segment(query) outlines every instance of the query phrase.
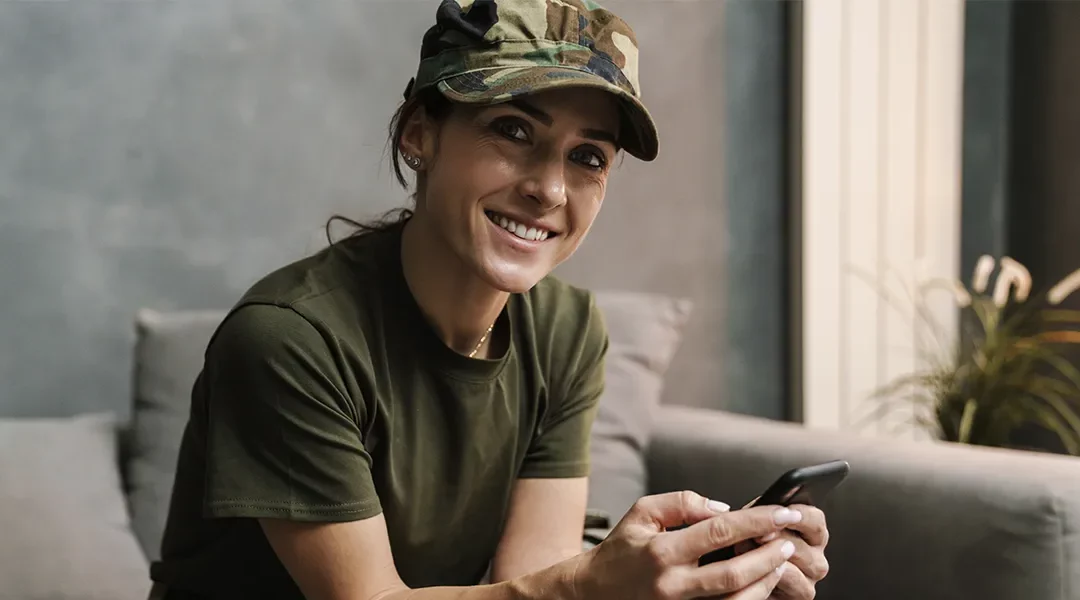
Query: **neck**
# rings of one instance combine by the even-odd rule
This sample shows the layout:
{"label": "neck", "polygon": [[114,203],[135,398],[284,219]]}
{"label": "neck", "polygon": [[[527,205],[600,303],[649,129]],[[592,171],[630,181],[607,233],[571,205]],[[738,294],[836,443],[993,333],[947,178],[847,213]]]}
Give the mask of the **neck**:
{"label": "neck", "polygon": [[483,281],[448,248],[440,235],[421,213],[417,213],[405,224],[402,236],[401,258],[405,280],[421,311],[442,341],[450,348],[462,354],[468,355],[477,349],[478,343],[495,321],[508,300],[509,294],[494,288]]}

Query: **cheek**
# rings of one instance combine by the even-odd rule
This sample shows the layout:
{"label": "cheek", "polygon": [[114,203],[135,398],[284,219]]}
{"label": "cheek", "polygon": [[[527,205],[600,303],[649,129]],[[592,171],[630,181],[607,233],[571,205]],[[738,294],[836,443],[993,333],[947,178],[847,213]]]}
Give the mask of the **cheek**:
{"label": "cheek", "polygon": [[573,226],[577,235],[582,236],[590,229],[602,206],[604,199],[604,193],[603,186],[597,186],[596,188],[582,193],[568,203],[568,208]]}
{"label": "cheek", "polygon": [[570,216],[575,222],[575,227],[589,230],[600,211],[600,206],[604,206],[604,197],[606,190],[606,181],[591,179],[588,181],[580,182],[575,186],[576,192],[571,195],[567,207],[570,211]]}
{"label": "cheek", "polygon": [[504,188],[512,182],[516,176],[516,163],[502,151],[497,143],[483,140],[470,140],[457,143],[450,141],[441,147],[434,167],[433,180],[438,182],[440,190],[432,190],[474,201]]}

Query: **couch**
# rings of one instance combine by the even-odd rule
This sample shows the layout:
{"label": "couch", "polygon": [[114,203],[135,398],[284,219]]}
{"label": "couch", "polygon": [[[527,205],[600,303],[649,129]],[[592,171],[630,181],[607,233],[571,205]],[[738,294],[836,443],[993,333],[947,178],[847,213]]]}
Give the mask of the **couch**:
{"label": "couch", "polygon": [[[691,307],[683,300],[640,294],[598,293],[612,337],[607,388],[593,434],[590,508],[618,519],[642,494],[690,489],[739,507],[785,470],[800,465],[840,458],[850,461],[852,474],[822,505],[831,519],[830,575],[819,587],[819,598],[891,600],[1080,600],[1080,459],[958,446],[950,443],[891,440],[807,429],[802,426],[709,410],[659,404],[663,379]],[[0,419],[0,600],[143,600],[149,588],[146,565],[157,555],[180,435],[186,416],[189,392],[207,339],[222,316],[219,312],[164,313],[146,310],[137,315],[133,389],[134,416],[130,424],[105,413],[64,418]]]}

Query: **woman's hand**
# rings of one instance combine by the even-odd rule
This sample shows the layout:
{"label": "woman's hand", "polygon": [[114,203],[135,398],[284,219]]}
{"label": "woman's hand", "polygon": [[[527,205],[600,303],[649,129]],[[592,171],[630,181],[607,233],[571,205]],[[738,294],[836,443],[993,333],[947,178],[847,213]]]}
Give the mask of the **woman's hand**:
{"label": "woman's hand", "polygon": [[794,567],[786,569],[771,598],[777,600],[810,600],[816,597],[816,584],[828,574],[829,565],[824,552],[829,540],[829,534],[824,513],[819,508],[803,505],[792,505],[791,509],[797,511],[801,516],[799,521],[790,525],[783,531],[765,536],[753,542],[742,542],[736,546],[736,555],[752,552],[761,543],[772,544],[779,540],[791,541],[795,546],[795,552],[789,560],[789,564]]}
{"label": "woman's hand", "polygon": [[[580,556],[573,575],[574,596],[580,600],[611,598],[631,600],[678,600],[721,596],[729,600],[766,600],[772,594],[797,546],[794,541],[779,537],[729,560],[698,566],[699,557],[712,551],[781,532],[791,521],[792,512],[772,505],[731,512],[725,504],[713,503],[692,491],[643,497],[624,517],[602,544]],[[674,532],[669,529],[683,525],[690,526]]]}

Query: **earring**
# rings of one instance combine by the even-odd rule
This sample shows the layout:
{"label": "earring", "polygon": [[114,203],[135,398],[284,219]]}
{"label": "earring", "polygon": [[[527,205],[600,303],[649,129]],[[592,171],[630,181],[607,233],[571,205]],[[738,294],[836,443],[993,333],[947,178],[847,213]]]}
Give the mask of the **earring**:
{"label": "earring", "polygon": [[402,155],[407,165],[414,170],[418,170],[421,165],[421,160],[417,157],[407,154],[402,153]]}

